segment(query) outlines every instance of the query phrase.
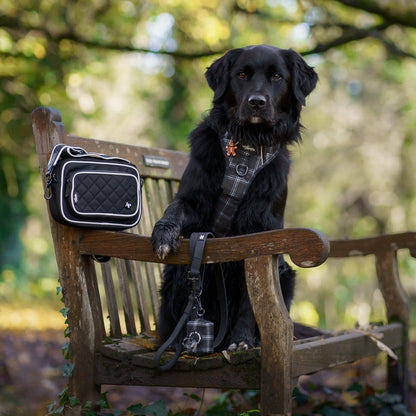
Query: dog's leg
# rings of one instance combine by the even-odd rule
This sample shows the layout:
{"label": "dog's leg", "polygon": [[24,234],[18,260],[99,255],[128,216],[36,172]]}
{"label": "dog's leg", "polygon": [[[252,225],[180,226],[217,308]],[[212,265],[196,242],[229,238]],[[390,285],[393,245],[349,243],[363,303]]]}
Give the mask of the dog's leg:
{"label": "dog's leg", "polygon": [[184,215],[184,208],[183,203],[179,200],[175,200],[166,210],[163,217],[155,224],[152,234],[152,245],[158,257],[162,259],[166,259],[167,255],[177,250],[180,244],[180,239]]}
{"label": "dog's leg", "polygon": [[246,350],[255,346],[256,346],[256,323],[253,311],[251,306],[246,285],[245,282],[242,286],[236,320],[229,339],[228,351]]}
{"label": "dog's leg", "polygon": [[[246,285],[244,284],[241,290],[241,294],[239,300],[238,312],[235,323],[232,329],[231,336],[229,339],[228,351],[245,350],[260,345],[256,323],[249,299]],[[294,294],[295,278],[295,271],[284,261],[283,256],[279,256],[279,273],[280,285],[287,309],[289,311],[291,302]]]}
{"label": "dog's leg", "polygon": [[281,254],[279,257],[279,275],[280,285],[283,297],[288,311],[290,311],[290,306],[293,299],[295,286],[295,276],[296,272],[285,262]]}

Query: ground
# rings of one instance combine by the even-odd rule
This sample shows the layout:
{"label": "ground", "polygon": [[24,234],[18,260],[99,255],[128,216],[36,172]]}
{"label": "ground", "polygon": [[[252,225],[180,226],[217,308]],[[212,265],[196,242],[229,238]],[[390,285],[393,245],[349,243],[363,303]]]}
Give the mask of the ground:
{"label": "ground", "polygon": [[[65,362],[60,349],[65,341],[62,330],[28,330],[20,331],[3,329],[0,333],[0,416],[43,416],[47,405],[55,400],[65,386],[61,369]],[[368,360],[358,364],[320,373],[312,378],[302,378],[301,383],[301,393],[308,393],[314,404],[328,400],[345,403],[357,401],[357,394],[346,391],[358,379],[368,393],[383,387],[384,369],[377,361]],[[145,405],[164,398],[167,402],[167,407],[175,412],[192,407],[196,409],[198,406],[192,398],[192,394],[202,397],[202,389],[171,389],[161,388],[105,386],[109,400],[114,408],[123,409],[132,404],[141,403]],[[416,396],[416,344],[412,343],[411,360],[413,396]],[[205,393],[205,402],[208,407],[221,392],[208,389]],[[312,403],[303,406],[302,414],[311,411]],[[416,414],[416,397],[412,397],[412,414]]]}

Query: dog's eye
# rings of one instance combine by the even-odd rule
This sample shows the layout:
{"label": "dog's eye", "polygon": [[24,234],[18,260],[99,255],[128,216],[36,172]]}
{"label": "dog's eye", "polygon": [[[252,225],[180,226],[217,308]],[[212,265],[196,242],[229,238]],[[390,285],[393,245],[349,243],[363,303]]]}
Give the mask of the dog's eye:
{"label": "dog's eye", "polygon": [[272,75],[272,80],[275,81],[279,80],[281,77],[279,74],[276,73]]}
{"label": "dog's eye", "polygon": [[239,78],[242,79],[247,79],[247,77],[246,73],[242,72],[241,71],[238,75]]}

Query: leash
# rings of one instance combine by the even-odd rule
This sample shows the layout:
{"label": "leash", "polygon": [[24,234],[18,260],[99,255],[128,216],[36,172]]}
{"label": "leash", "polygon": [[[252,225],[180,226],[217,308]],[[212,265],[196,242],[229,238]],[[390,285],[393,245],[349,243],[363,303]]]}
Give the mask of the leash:
{"label": "leash", "polygon": [[[194,331],[182,342],[178,338],[186,324],[194,323],[201,323],[212,328],[213,326],[212,322],[202,320],[190,321],[191,315],[196,313],[200,318],[204,313],[200,299],[202,291],[201,265],[206,241],[208,237],[214,237],[212,233],[208,232],[197,232],[190,235],[190,250],[191,264],[188,273],[188,278],[191,284],[191,291],[184,311],[173,332],[157,351],[155,357],[155,363],[157,368],[163,371],[171,369],[178,359],[182,352],[183,346],[190,347],[192,350],[203,338],[200,334]],[[221,344],[226,334],[228,318],[228,312],[225,283],[220,263],[218,266],[215,275],[221,317],[220,322],[220,326],[216,337],[212,344],[204,353],[209,353]],[[176,343],[175,354],[166,364],[162,365],[161,360],[163,353]],[[193,334],[197,334],[198,338],[191,339]],[[186,344],[187,338],[189,342]]]}

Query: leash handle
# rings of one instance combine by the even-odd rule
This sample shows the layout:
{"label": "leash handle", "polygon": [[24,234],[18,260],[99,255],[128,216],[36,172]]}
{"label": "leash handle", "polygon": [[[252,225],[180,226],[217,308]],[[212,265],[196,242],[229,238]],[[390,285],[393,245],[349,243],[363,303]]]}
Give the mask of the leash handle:
{"label": "leash handle", "polygon": [[165,364],[161,366],[161,359],[163,354],[177,339],[182,329],[188,321],[191,314],[194,301],[193,295],[191,294],[188,299],[188,303],[182,316],[178,322],[174,330],[170,336],[162,345],[157,351],[155,357],[155,363],[157,368],[163,371],[171,369],[174,365],[178,359],[182,351],[182,346],[181,342],[177,342],[175,350],[175,355]]}
{"label": "leash handle", "polygon": [[208,237],[215,237],[211,232],[195,232],[191,234],[190,239],[189,245],[190,249],[191,264],[190,269],[188,273],[190,277],[196,276],[200,276],[201,272],[201,265],[206,241]]}

